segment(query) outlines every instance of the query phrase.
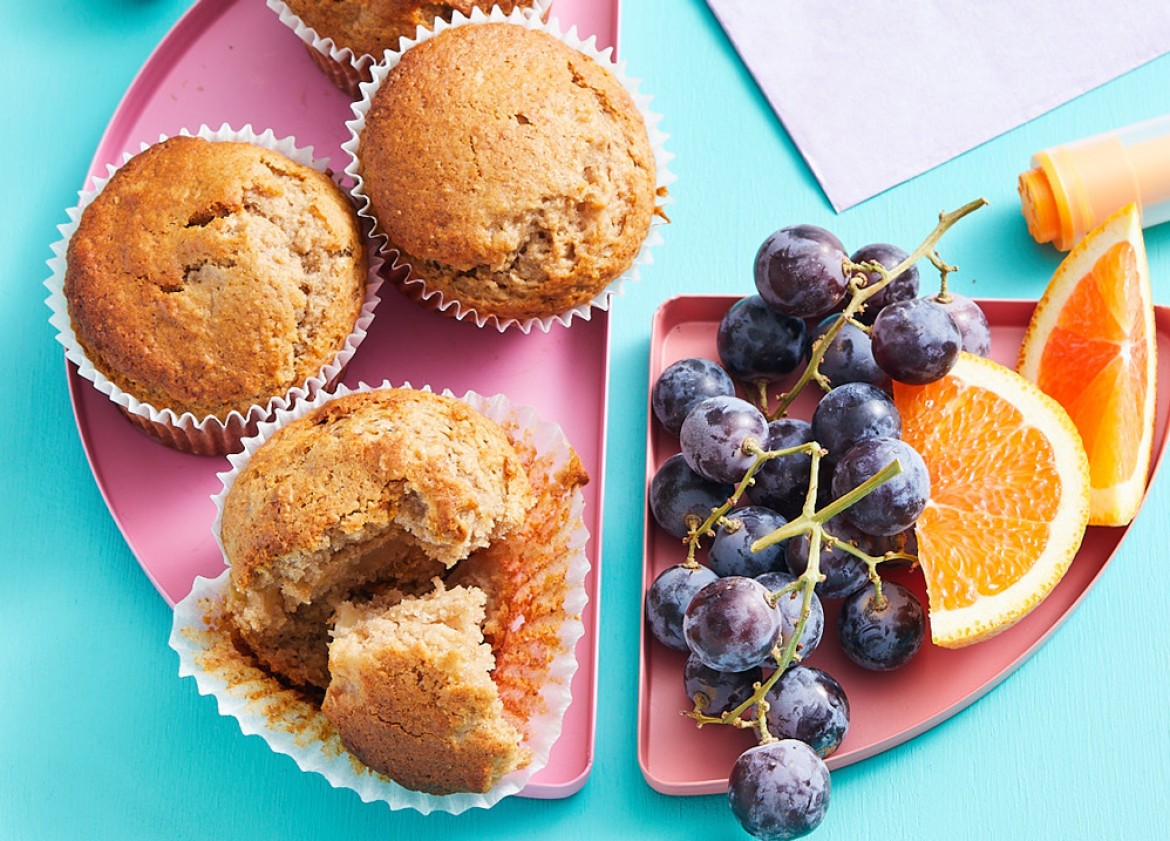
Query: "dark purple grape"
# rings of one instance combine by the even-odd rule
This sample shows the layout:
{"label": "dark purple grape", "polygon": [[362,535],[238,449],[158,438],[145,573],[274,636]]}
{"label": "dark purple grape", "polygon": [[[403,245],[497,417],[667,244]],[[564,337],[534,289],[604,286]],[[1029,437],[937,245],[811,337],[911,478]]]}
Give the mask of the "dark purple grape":
{"label": "dark purple grape", "polygon": [[741,672],[724,672],[711,669],[704,664],[692,653],[687,660],[684,671],[684,688],[692,704],[698,703],[701,711],[708,715],[717,716],[734,709],[749,699],[754,694],[754,685],[762,680],[762,670],[758,667]]}
{"label": "dark purple grape", "polygon": [[690,358],[677,361],[666,368],[659,376],[652,390],[652,408],[656,417],[669,432],[677,435],[687,415],[699,402],[709,397],[734,394],[735,386],[728,372],[715,362],[704,358]]}
{"label": "dark purple grape", "polygon": [[729,775],[728,798],[731,810],[745,831],[765,841],[779,841],[801,837],[813,831],[823,820],[829,805],[831,788],[829,771],[823,760],[805,743],[794,739],[785,739],[751,747],[742,753],[734,764]]}
{"label": "dark purple grape", "polygon": [[718,396],[701,401],[687,416],[680,433],[680,446],[688,465],[699,475],[716,482],[735,483],[740,481],[756,460],[756,456],[745,451],[744,446],[749,440],[762,448],[766,441],[768,433],[767,421],[759,410],[747,401],[731,396]]}
{"label": "dark purple grape", "polygon": [[817,317],[830,312],[840,304],[847,291],[848,281],[843,268],[846,253],[842,244],[830,231],[811,225],[797,225],[780,229],[768,237],[760,247],[755,258],[754,275],[756,288],[765,302],[778,312],[797,317]]}
{"label": "dark purple grape", "polygon": [[834,497],[838,498],[872,477],[897,458],[903,470],[843,511],[842,516],[866,534],[885,536],[895,535],[913,526],[924,509],[930,494],[930,476],[924,461],[915,449],[901,440],[890,438],[870,438],[855,444],[838,459],[833,475],[832,488]]}
{"label": "dark purple grape", "polygon": [[[754,475],[750,494],[754,502],[772,509],[791,520],[800,515],[809,489],[811,464],[811,455],[804,453],[794,453],[765,461]],[[781,418],[769,423],[765,448],[771,451],[787,449],[813,441],[811,426],[807,421],[795,418]]]}
{"label": "dark purple grape", "polygon": [[[824,352],[818,370],[835,386],[855,382],[868,383],[883,389],[889,386],[889,377],[877,365],[873,357],[871,340],[868,333],[847,321]],[[826,333],[841,316],[831,315],[820,322],[813,334],[814,342]]]}
{"label": "dark purple grape", "polygon": [[[814,592],[810,602],[809,613],[799,640],[797,653],[803,658],[807,658],[819,645],[823,635],[824,623],[824,609],[819,597]],[[776,604],[783,616],[782,638],[790,639],[795,630],[803,605],[803,594],[799,589],[778,596]],[[755,578],[774,594],[797,579],[787,571],[772,571]]]}
{"label": "dark purple grape", "polygon": [[880,437],[898,438],[901,434],[901,417],[890,395],[878,387],[858,382],[840,385],[825,394],[819,402],[812,416],[812,433],[816,441],[829,451],[829,458],[835,463],[843,453],[862,440]]}
{"label": "dark purple grape", "polygon": [[927,299],[917,298],[885,306],[877,316],[871,329],[873,355],[879,366],[893,379],[904,383],[921,385],[939,380],[949,372],[957,360],[962,342],[958,327],[942,307]]}
{"label": "dark purple grape", "polygon": [[817,495],[814,507],[818,510],[829,504],[833,499],[831,488],[832,475],[835,462],[834,455],[830,453],[821,457],[818,469],[818,476]]}
{"label": "dark purple grape", "polygon": [[985,358],[990,355],[992,336],[987,318],[981,307],[973,300],[964,296],[948,292],[944,301],[941,294],[932,295],[927,299],[944,308],[959,330],[962,350]]}
{"label": "dark purple grape", "polygon": [[721,362],[732,375],[746,381],[772,381],[782,378],[797,368],[803,360],[807,336],[806,324],[802,319],[780,313],[768,306],[760,296],[748,296],[734,303],[722,318],[717,333],[717,350]]}
{"label": "dark purple grape", "polygon": [[[827,542],[822,542],[818,569],[825,578],[816,585],[815,591],[822,598],[836,599],[849,595],[869,582],[868,567],[862,560],[840,548],[836,543],[830,548]],[[825,523],[825,530],[840,542],[849,543],[869,555],[876,557],[888,551],[888,539],[864,534],[839,514]],[[810,545],[809,535],[805,534],[789,539],[786,558],[790,572],[796,576],[802,575],[807,568]]]}
{"label": "dark purple grape", "polygon": [[667,568],[657,576],[647,591],[645,602],[645,611],[649,627],[654,637],[664,645],[679,651],[690,651],[683,634],[684,614],[695,594],[710,583],[718,580],[718,576],[708,568],[701,566],[690,568],[679,564]]}
{"label": "dark purple grape", "polygon": [[807,744],[823,759],[836,751],[845,737],[850,721],[849,703],[842,687],[832,676],[817,668],[798,665],[788,669],[764,696],[769,705],[766,715],[766,727],[772,735],[781,739],[796,739]]}
{"label": "dark purple grape", "polygon": [[773,648],[780,640],[782,621],[780,613],[769,601],[769,591],[753,579],[738,576],[719,579],[703,587],[692,599],[684,615],[684,636],[692,652],[707,666],[718,671],[744,671],[773,661],[771,654]]}
{"label": "dark purple grape", "polygon": [[[872,324],[879,311],[889,304],[917,298],[919,289],[919,275],[917,267],[912,265],[908,269],[892,279],[890,283],[866,302],[864,311],[857,318],[865,324]],[[851,262],[858,263],[875,261],[888,270],[895,267],[909,256],[902,248],[881,242],[861,247],[850,258]],[[881,275],[876,272],[868,272],[868,281],[871,285],[880,281]]]}
{"label": "dark purple grape", "polygon": [[919,650],[924,639],[926,625],[925,614],[920,600],[904,586],[892,581],[882,581],[882,599],[880,603],[873,588],[859,590],[843,602],[838,619],[838,628],[841,647],[848,657],[861,667],[876,671],[894,670],[906,664]]}
{"label": "dark purple grape", "polygon": [[698,475],[690,468],[682,454],[676,454],[663,463],[653,477],[648,494],[649,503],[654,520],[673,537],[684,538],[689,534],[688,517],[697,517],[699,522],[705,521],[714,508],[722,506],[735,490],[732,485],[713,482]]}
{"label": "dark purple grape", "polygon": [[754,577],[783,566],[786,541],[774,544],[754,553],[750,547],[754,542],[788,523],[784,517],[766,507],[750,506],[734,510],[727,515],[728,524],[718,527],[708,553],[708,564],[720,576],[739,576]]}

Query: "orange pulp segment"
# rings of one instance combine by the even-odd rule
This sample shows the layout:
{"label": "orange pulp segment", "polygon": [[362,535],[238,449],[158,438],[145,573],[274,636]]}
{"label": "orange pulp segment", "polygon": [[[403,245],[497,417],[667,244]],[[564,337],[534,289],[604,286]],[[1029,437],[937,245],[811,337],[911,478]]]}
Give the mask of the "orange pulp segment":
{"label": "orange pulp segment", "polygon": [[922,386],[894,384],[894,398],[903,420],[903,438],[923,456],[931,476],[930,500],[916,525],[920,561],[928,591],[932,638],[941,647],[960,647],[994,636],[1032,611],[1057,584],[1078,550],[1088,518],[1088,462],[1076,430],[1065,411],[1026,379],[996,363],[964,352],[952,372],[937,382]]}
{"label": "orange pulp segment", "polygon": [[1089,458],[1091,482],[1090,525],[1126,525],[1134,518],[1143,498],[1151,459],[1155,424],[1156,346],[1152,297],[1140,219],[1132,204],[1108,219],[1103,225],[1086,236],[1059,266],[1032,316],[1020,353],[1019,371],[1065,407],[1077,427]]}

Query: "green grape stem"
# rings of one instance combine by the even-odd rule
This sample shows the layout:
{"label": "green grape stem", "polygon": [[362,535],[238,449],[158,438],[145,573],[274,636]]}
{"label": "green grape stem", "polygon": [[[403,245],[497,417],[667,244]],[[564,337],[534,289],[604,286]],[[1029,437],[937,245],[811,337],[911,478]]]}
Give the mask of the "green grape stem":
{"label": "green grape stem", "polygon": [[769,403],[768,388],[768,384],[767,380],[756,380],[749,384],[753,387],[755,393],[754,396],[755,402],[761,413],[767,415],[769,411],[768,405]]}
{"label": "green grape stem", "polygon": [[875,475],[814,513],[807,511],[808,502],[806,498],[806,510],[801,516],[755,541],[749,549],[753,552],[758,552],[775,544],[795,536],[821,530],[825,522],[848,508],[887,481],[903,472],[899,459],[894,459]]}
{"label": "green grape stem", "polygon": [[704,536],[712,536],[714,527],[733,509],[753,482],[755,474],[764,463],[772,459],[803,452],[808,453],[816,452],[819,459],[820,446],[814,442],[777,450],[763,450],[754,438],[748,438],[744,443],[743,448],[746,453],[755,455],[755,460],[742,479],[735,486],[732,493],[722,505],[713,509],[706,519],[699,523],[696,515],[690,525],[687,537],[683,539],[687,547],[687,558],[682,565],[693,570],[699,566],[695,554]]}
{"label": "green grape stem", "polygon": [[[819,463],[824,451],[818,444],[813,443],[778,451],[759,451],[756,466],[771,457],[807,450],[811,454],[810,484],[801,516],[755,541],[750,548],[754,553],[787,539],[804,534],[809,534],[809,549],[806,569],[795,582],[769,595],[773,605],[783,595],[799,590],[802,598],[801,610],[789,641],[782,649],[779,645],[771,652],[777,668],[767,679],[754,685],[752,695],[733,709],[717,716],[704,714],[697,700],[694,710],[683,712],[701,727],[710,723],[755,729],[760,745],[775,740],[766,728],[767,694],[791,664],[800,661],[799,643],[810,615],[815,586],[824,578],[819,569],[822,543],[827,540],[856,556],[866,563],[878,594],[881,599],[880,580],[875,568],[882,562],[895,559],[917,560],[910,554],[890,552],[880,557],[871,556],[851,544],[836,539],[824,529],[824,523],[903,471],[901,464],[896,458],[875,475],[820,510],[815,510],[818,488]],[[751,720],[742,718],[754,706],[757,714]]]}
{"label": "green grape stem", "polygon": [[[875,261],[856,263],[845,259],[844,268],[849,277],[849,299],[841,315],[813,345],[809,362],[792,388],[780,395],[776,408],[767,416],[770,421],[785,415],[797,397],[810,382],[815,382],[827,391],[829,382],[820,372],[820,365],[825,352],[843,328],[844,324],[852,319],[863,309],[866,302],[921,259],[926,258],[941,272],[941,295],[946,295],[946,276],[958,269],[943,262],[936,252],[935,247],[944,234],[959,220],[987,204],[986,199],[978,198],[951,212],[940,212],[938,224],[913,252],[892,268],[888,269]],[[879,274],[879,281],[872,283],[868,282],[869,273]]]}
{"label": "green grape stem", "polygon": [[884,596],[882,592],[882,581],[876,567],[881,563],[896,560],[906,560],[917,564],[918,557],[907,553],[891,551],[877,557],[871,556],[846,541],[838,540],[825,531],[825,535],[833,541],[832,545],[854,556],[866,564],[870,581],[873,585],[878,606],[884,605]]}

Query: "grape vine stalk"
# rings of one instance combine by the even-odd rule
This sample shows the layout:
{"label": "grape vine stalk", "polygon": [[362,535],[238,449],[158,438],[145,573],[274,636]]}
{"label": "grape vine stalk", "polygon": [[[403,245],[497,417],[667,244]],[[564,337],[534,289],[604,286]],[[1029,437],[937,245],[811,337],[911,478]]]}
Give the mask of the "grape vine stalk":
{"label": "grape vine stalk", "polygon": [[[986,199],[978,198],[953,211],[940,213],[938,224],[914,251],[894,267],[888,269],[876,261],[854,263],[847,259],[843,262],[844,271],[849,278],[849,299],[840,316],[814,344],[810,360],[792,388],[780,395],[777,405],[768,415],[769,420],[784,416],[795,399],[810,382],[817,382],[825,391],[829,390],[827,382],[818,369],[825,352],[847,322],[852,323],[865,331],[869,328],[854,319],[861,312],[866,302],[921,259],[926,258],[940,271],[944,295],[946,276],[958,268],[944,262],[935,251],[935,247],[943,235],[959,220],[987,204]],[[869,283],[870,273],[879,275],[879,281]]]}

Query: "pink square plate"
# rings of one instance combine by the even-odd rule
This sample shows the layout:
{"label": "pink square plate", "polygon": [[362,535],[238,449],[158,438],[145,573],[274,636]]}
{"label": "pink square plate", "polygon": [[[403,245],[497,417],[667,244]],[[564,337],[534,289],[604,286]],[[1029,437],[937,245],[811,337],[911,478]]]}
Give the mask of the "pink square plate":
{"label": "pink square plate", "polygon": [[[585,522],[592,536],[587,551],[593,568],[586,581],[589,598],[577,654],[581,666],[572,684],[573,701],[549,761],[523,792],[529,797],[556,798],[571,795],[585,783],[593,763],[602,510],[608,374],[608,312],[594,310],[593,318],[532,335],[483,329],[424,310],[385,285],[372,327],[344,375],[346,384],[392,382],[489,395],[503,392],[517,405],[532,405],[544,420],[559,422],[592,478],[585,490]],[[339,148],[348,137],[349,99],[317,70],[299,39],[259,0],[199,0],[164,38],[130,87],[109,124],[90,167],[90,177],[107,175],[106,167],[166,135],[224,123],[294,137],[340,170],[348,157]],[[79,431],[96,480],[111,513],[144,571],[170,605],[186,596],[196,576],[215,576],[225,566],[210,529],[215,513],[210,497],[220,486],[215,473],[228,469],[226,459],[186,455],[151,441],[121,417],[117,409],[68,365],[68,381]],[[618,0],[557,0],[554,13],[566,28],[575,23],[582,34],[596,34],[600,47],[617,44]]]}
{"label": "pink square plate", "polygon": [[[1090,527],[1068,573],[1043,603],[1015,626],[988,641],[959,650],[946,650],[926,643],[914,660],[898,671],[880,674],[857,667],[843,655],[835,636],[839,600],[825,600],[825,638],[807,662],[832,674],[842,685],[850,701],[851,726],[839,750],[827,760],[830,769],[857,762],[906,741],[944,721],[984,695],[1028,659],[1071,612],[1097,580],[1129,529]],[[680,712],[690,708],[681,678],[686,655],[661,646],[642,624],[639,689],[638,755],[643,775],[652,788],[669,795],[692,795],[726,792],[728,773],[738,754],[753,743],[749,732],[711,725],[700,730]],[[681,296],[666,301],[655,314],[651,335],[650,386],[669,363],[697,355],[717,360],[715,337],[720,319],[737,296]],[[992,358],[1013,368],[1035,301],[982,300],[993,331]],[[644,544],[643,592],[663,569],[684,559],[680,542],[657,527],[647,509]],[[650,410],[646,472],[647,487],[658,467],[679,450],[677,439],[659,425]],[[1153,479],[1164,452],[1170,401],[1170,375],[1162,365],[1159,374]],[[1170,308],[1156,307],[1157,351],[1163,360],[1170,354]],[[906,585],[925,601],[923,577],[907,570],[893,570],[887,576]],[[804,395],[793,406],[793,415],[807,417],[814,401]]]}

